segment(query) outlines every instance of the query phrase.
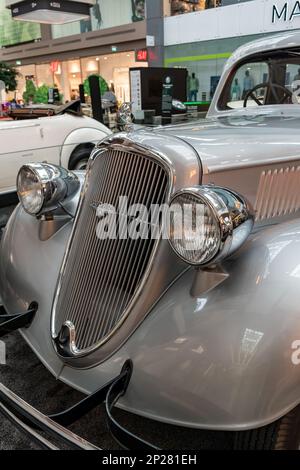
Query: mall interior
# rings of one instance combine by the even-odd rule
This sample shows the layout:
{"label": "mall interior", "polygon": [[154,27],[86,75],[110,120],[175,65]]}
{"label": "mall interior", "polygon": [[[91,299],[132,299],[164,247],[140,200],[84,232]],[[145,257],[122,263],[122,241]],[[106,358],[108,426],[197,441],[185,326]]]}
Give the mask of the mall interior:
{"label": "mall interior", "polygon": [[[297,28],[297,21],[284,21],[282,16],[272,22],[272,10],[273,2],[254,0],[98,0],[91,10],[90,19],[61,25],[49,25],[14,21],[5,5],[5,0],[0,0],[0,60],[16,67],[19,73],[17,90],[9,95],[8,99],[22,100],[27,82],[31,80],[35,86],[57,87],[64,102],[79,98],[79,85],[85,82],[90,75],[96,74],[102,76],[109,87],[113,86],[118,102],[127,102],[131,100],[130,79],[129,69],[137,67],[154,67],[183,68],[187,70],[190,78],[194,72],[199,83],[197,95],[192,97],[187,86],[186,102],[195,101],[203,105],[208,105],[213,96],[225,63],[235,49],[243,44],[274,31]],[[254,9],[259,20],[246,20]]]}
{"label": "mall interior", "polygon": [[[0,0],[0,450],[96,450],[96,465],[121,464],[129,469],[141,465],[203,464],[201,450],[300,450],[300,0]],[[237,453],[240,469],[251,460],[250,454]],[[286,462],[275,453],[274,461],[284,469]]]}

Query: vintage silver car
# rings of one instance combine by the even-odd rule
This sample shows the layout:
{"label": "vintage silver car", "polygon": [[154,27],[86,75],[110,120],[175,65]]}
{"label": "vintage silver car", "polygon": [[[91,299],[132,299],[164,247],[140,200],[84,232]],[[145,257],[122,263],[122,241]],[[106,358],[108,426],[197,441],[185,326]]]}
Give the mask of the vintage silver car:
{"label": "vintage silver car", "polygon": [[[27,164],[21,170],[17,181],[20,201],[7,226],[1,242],[0,269],[2,308],[0,331],[2,337],[17,328],[39,358],[55,377],[88,396],[84,401],[58,415],[47,417],[22,400],[4,386],[0,384],[0,411],[48,449],[54,447],[40,430],[63,441],[73,448],[90,449],[94,446],[68,431],[68,426],[104,400],[112,433],[127,448],[154,449],[155,443],[148,443],[126,431],[112,416],[113,406],[162,422],[190,428],[236,433],[235,448],[287,449],[299,447],[300,432],[300,108],[298,101],[300,86],[300,33],[285,33],[245,45],[236,51],[227,63],[206,119],[174,126],[124,132],[107,138],[93,151],[86,176],[45,164]],[[146,208],[166,206],[171,210],[168,238],[162,235],[163,216],[156,225],[139,211],[128,212],[117,204],[120,198],[126,198],[131,208],[139,204]],[[114,218],[118,229],[125,223],[134,223],[137,233],[143,225],[143,235],[154,227],[157,236],[125,237],[103,236],[100,223]],[[175,220],[186,207],[192,207],[180,238]],[[198,208],[202,214],[200,231],[194,230]]]}

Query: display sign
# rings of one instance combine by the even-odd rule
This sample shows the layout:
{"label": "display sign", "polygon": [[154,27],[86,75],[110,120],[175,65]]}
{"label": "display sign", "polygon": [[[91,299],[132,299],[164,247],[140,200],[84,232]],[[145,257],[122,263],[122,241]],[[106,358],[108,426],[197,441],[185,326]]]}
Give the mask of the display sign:
{"label": "display sign", "polygon": [[35,22],[49,24],[64,24],[69,22],[73,22],[77,20],[89,19],[90,15],[90,8],[96,3],[95,0],[58,0],[60,1],[42,0],[35,1],[29,0],[15,1],[7,0],[6,4],[8,9],[10,7],[12,16],[15,20]]}
{"label": "display sign", "polygon": [[148,62],[148,50],[146,49],[141,49],[136,51],[136,62]]}
{"label": "display sign", "polygon": [[173,91],[174,87],[170,76],[167,76],[163,84],[162,101],[162,124],[164,125],[171,124],[172,109]]}
{"label": "display sign", "polygon": [[300,1],[288,1],[283,4],[284,5],[279,6],[278,4],[274,4],[273,6],[272,13],[272,23],[276,23],[275,22],[280,20],[286,22],[292,22],[295,18],[300,16]]}
{"label": "display sign", "polygon": [[146,38],[146,43],[147,47],[155,47],[155,36],[151,35],[147,35]]}
{"label": "display sign", "polygon": [[141,72],[138,70],[132,70],[130,73],[131,94],[132,110],[133,113],[137,111],[143,110],[142,109],[142,100],[141,79]]}
{"label": "display sign", "polygon": [[60,98],[59,91],[57,88],[49,88],[48,93],[48,104],[53,104],[58,103],[60,102]]}

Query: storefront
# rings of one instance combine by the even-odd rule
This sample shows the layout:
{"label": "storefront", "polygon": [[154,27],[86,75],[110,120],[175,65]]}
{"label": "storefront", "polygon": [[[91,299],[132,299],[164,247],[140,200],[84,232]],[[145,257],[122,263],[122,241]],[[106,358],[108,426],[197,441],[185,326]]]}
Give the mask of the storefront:
{"label": "storefront", "polygon": [[[135,51],[126,52],[72,59],[65,61],[53,61],[49,63],[35,64],[17,67],[20,74],[18,84],[17,99],[21,99],[25,90],[27,80],[32,80],[37,88],[46,85],[50,87],[57,86],[60,92],[63,96],[63,101],[68,101],[79,97],[79,85],[83,83],[91,75],[99,75],[105,80],[109,87],[113,87],[118,100],[121,102],[130,100],[129,68],[141,65],[135,61]],[[141,64],[147,67],[147,63]]]}
{"label": "storefront", "polygon": [[[260,37],[284,31],[289,31],[295,29],[300,29],[300,2],[287,2],[283,0],[251,0],[243,2],[216,2],[220,8],[198,8],[205,11],[196,11],[190,14],[178,14],[165,17],[165,67],[185,67],[189,73],[188,84],[189,90],[188,99],[208,105],[214,93],[224,66],[227,60],[238,47]],[[170,6],[186,3],[191,5],[183,13],[187,13],[199,7],[201,2],[186,2],[171,0]],[[207,2],[202,2],[202,6],[208,5]]]}
{"label": "storefront", "polygon": [[209,104],[213,96],[219,81],[224,66],[227,60],[236,49],[241,45],[258,38],[260,35],[253,35],[244,37],[221,39],[223,40],[205,41],[197,42],[190,44],[179,45],[166,47],[165,58],[165,67],[187,68],[190,79],[194,73],[199,85],[197,94],[192,96],[192,89],[188,86],[188,100],[196,101],[202,104]]}
{"label": "storefront", "polygon": [[[147,66],[147,62],[136,62],[136,52],[146,47],[146,41],[145,0],[97,0],[96,4],[91,8],[91,18],[87,21],[79,21],[63,25],[43,25],[13,21],[10,16],[10,12],[5,7],[5,0],[0,1],[0,61],[6,62],[17,67],[20,74],[16,93],[10,94],[7,99],[17,98],[21,100],[29,81],[32,88],[57,86],[64,102],[79,97],[79,85],[84,84],[90,75],[99,75],[105,80],[107,87],[112,87],[119,101],[130,101],[129,68],[139,66]],[[1,28],[4,23],[6,28]]]}

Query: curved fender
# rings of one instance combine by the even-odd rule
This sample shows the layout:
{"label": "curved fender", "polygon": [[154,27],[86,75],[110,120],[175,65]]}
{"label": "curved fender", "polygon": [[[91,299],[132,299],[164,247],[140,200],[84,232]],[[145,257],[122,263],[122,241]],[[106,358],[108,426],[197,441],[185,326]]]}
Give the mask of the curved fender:
{"label": "curved fender", "polygon": [[68,168],[69,161],[72,154],[75,149],[80,145],[86,143],[94,143],[95,145],[112,133],[103,124],[102,126],[98,123],[96,124],[102,127],[102,129],[92,128],[87,127],[87,128],[76,129],[69,134],[65,140],[62,147],[60,159],[60,165],[65,168]]}
{"label": "curved fender", "polygon": [[117,354],[104,364],[92,370],[80,371],[64,368],[61,379],[86,391],[93,390],[117,371],[126,358],[132,358],[134,365],[134,373],[127,393],[121,405],[126,409],[157,420],[190,427],[223,430],[239,430],[256,428],[273,422],[295,407],[300,401],[300,366],[292,363],[293,343],[300,338],[300,221],[296,220],[252,235],[247,244],[223,265],[229,276],[224,282],[208,292],[191,295],[191,288],[196,276],[202,275],[191,268],[163,296],[145,321]]}
{"label": "curved fender", "polygon": [[[300,220],[279,225],[253,235],[245,246],[222,266],[229,276],[221,284],[207,292],[190,293],[196,276],[201,276],[201,271],[189,270],[174,283],[157,303],[141,326],[113,356],[102,364],[91,369],[81,370],[64,367],[54,351],[50,336],[50,315],[57,277],[72,224],[68,223],[46,242],[39,240],[38,221],[26,214],[19,205],[11,219],[1,242],[0,285],[4,304],[10,314],[25,308],[34,300],[40,303],[40,309],[30,328],[21,332],[44,364],[60,379],[79,390],[90,393],[118,374],[123,362],[130,357],[134,364],[134,372],[128,391],[120,406],[128,410],[161,421],[191,427],[221,430],[251,429],[273,422],[295,407],[300,401],[300,365],[293,364],[293,343],[300,339]],[[33,246],[34,250],[23,248]]]}
{"label": "curved fender", "polygon": [[38,311],[31,326],[22,332],[30,346],[48,369],[57,377],[62,369],[63,365],[55,353],[50,336],[50,315],[55,288],[53,280],[58,278],[60,267],[72,226],[72,222],[68,222],[53,236],[45,242],[41,241],[39,234],[40,221],[29,215],[18,205],[11,217],[5,230],[0,245],[0,297],[8,313],[12,314],[25,311],[32,302],[37,302],[39,306]]}

